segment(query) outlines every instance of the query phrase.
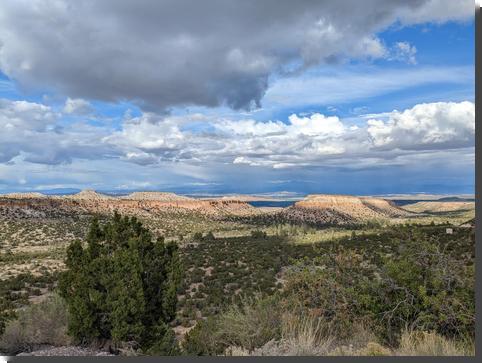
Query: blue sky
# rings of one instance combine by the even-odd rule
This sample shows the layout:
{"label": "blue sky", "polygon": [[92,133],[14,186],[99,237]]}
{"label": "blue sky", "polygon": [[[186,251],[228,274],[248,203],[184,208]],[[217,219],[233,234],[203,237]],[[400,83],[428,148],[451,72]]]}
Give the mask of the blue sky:
{"label": "blue sky", "polygon": [[[8,0],[0,6],[0,124],[0,192],[64,190],[91,188],[104,191],[165,190],[183,193],[267,193],[271,192],[364,194],[419,193],[474,193],[474,22],[467,1],[456,8],[443,0],[437,1],[448,10],[444,12],[427,1],[407,8],[375,0],[346,21],[337,18],[340,9],[329,6],[311,9],[308,2],[285,13],[271,13],[266,25],[256,20],[251,35],[245,26],[252,23],[250,12],[217,9],[235,22],[223,32],[180,17],[179,24],[135,18],[133,13],[113,1],[111,22],[103,22],[100,8],[49,2],[36,1],[31,12]],[[20,17],[33,29],[27,32],[16,20]],[[143,9],[162,15],[167,9]],[[118,29],[131,30],[125,37]],[[376,11],[381,11],[385,18],[377,18]],[[179,6],[167,2],[164,7]]]}

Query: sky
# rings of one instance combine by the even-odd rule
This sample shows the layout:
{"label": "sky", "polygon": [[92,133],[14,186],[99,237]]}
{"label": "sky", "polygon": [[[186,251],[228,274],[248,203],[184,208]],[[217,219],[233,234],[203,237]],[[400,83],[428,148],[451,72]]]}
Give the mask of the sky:
{"label": "sky", "polygon": [[168,191],[186,194],[257,193],[289,192],[302,195],[312,193],[357,194],[430,193],[443,194],[474,193],[475,176],[474,45],[474,2],[470,0],[398,0],[336,1],[220,0],[192,1],[182,0],[148,1],[108,0],[75,2],[64,0],[4,0],[0,2],[0,193],[23,191],[61,192],[82,189],[121,192],[140,190]]}

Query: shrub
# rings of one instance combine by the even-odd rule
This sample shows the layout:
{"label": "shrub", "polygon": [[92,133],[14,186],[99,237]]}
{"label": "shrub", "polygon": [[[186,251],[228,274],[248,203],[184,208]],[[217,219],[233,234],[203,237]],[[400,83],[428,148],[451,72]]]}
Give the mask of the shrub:
{"label": "shrub", "polygon": [[388,356],[392,355],[392,352],[387,348],[382,346],[378,343],[374,342],[369,342],[365,347],[357,351],[358,352],[354,355],[361,356]]}
{"label": "shrub", "polygon": [[217,332],[218,328],[217,323],[217,318],[211,317],[206,320],[202,320],[198,321],[194,328],[189,331],[186,335],[182,347],[185,352],[190,355],[202,356],[207,355],[217,355],[222,353],[226,347],[219,341]]}
{"label": "shrub", "polygon": [[453,341],[433,332],[419,331],[404,331],[400,340],[400,347],[396,350],[396,355],[403,356],[458,356],[475,355],[473,345],[469,344],[467,345],[457,344]]}
{"label": "shrub", "polygon": [[377,297],[373,302],[374,313],[381,318],[377,326],[383,327],[382,334],[389,342],[395,342],[399,339],[401,331],[405,326],[409,326],[413,329],[434,331],[446,337],[457,337],[472,336],[475,329],[474,272],[473,266],[465,266],[448,253],[444,252],[437,244],[427,241],[414,240],[406,243],[399,257],[386,259],[382,271],[382,278],[377,288],[378,294],[372,294]]}
{"label": "shrub", "polygon": [[252,231],[251,232],[251,237],[258,239],[262,239],[267,237],[267,236],[266,232],[259,230],[254,230]]}
{"label": "shrub", "polygon": [[62,274],[59,284],[59,288],[68,305],[69,317],[69,333],[79,342],[92,342],[98,339],[112,339],[114,343],[129,342],[147,351],[152,350],[165,352],[176,351],[165,348],[166,342],[172,341],[170,331],[165,325],[175,318],[177,291],[181,275],[177,246],[171,243],[165,244],[162,239],[154,243],[151,233],[135,218],[122,217],[118,213],[101,229],[97,220],[93,218],[87,238],[87,248],[83,247],[79,240],[68,246],[66,262],[67,271]]}
{"label": "shrub", "polygon": [[0,349],[4,351],[8,354],[16,354],[23,351],[29,351],[40,345],[50,345],[57,346],[68,345],[70,342],[70,338],[67,334],[67,328],[68,318],[67,307],[64,300],[56,294],[48,297],[45,301],[38,304],[29,306],[18,312],[18,318],[7,323],[4,333],[0,340]]}
{"label": "shrub", "polygon": [[278,296],[262,297],[258,295],[252,298],[243,298],[238,306],[234,304],[229,306],[226,311],[214,318],[209,318],[205,321],[201,321],[187,334],[183,347],[187,353],[197,355],[212,355],[224,353],[225,349],[231,346],[237,346],[251,351],[258,347],[262,346],[272,339],[276,339],[280,337],[281,315],[278,305]]}
{"label": "shrub", "polygon": [[243,298],[240,305],[232,305],[219,317],[218,326],[219,335],[225,345],[242,347],[251,351],[252,350],[263,345],[272,339],[279,338],[281,321],[281,312],[278,306],[278,296],[262,297],[259,294],[251,298]]}
{"label": "shrub", "polygon": [[285,310],[301,315],[307,314],[322,320],[321,327],[338,340],[345,340],[350,338],[355,326],[360,325],[369,325],[371,313],[365,308],[365,302],[370,300],[366,287],[369,283],[369,273],[360,267],[360,256],[351,251],[340,250],[335,254],[327,254],[309,261],[299,260],[286,275],[286,282],[284,290],[283,306]]}
{"label": "shrub", "polygon": [[3,333],[5,328],[6,323],[7,325],[8,320],[14,317],[14,315],[12,311],[12,303],[6,299],[2,296],[0,296],[0,337]]}

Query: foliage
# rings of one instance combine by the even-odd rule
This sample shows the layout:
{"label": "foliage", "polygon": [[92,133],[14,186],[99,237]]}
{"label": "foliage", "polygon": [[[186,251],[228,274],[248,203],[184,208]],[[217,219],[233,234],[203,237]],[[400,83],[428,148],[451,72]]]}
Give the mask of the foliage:
{"label": "foliage", "polygon": [[468,344],[458,343],[433,332],[421,331],[405,331],[401,336],[400,347],[396,350],[396,355],[403,356],[461,356],[474,355],[474,345]]}
{"label": "foliage", "polygon": [[[280,297],[270,301],[270,295],[278,296],[275,290],[264,289],[262,299],[244,299],[223,309],[219,315],[199,323],[187,336],[185,350],[190,354],[220,354],[223,350],[229,354],[266,354],[272,351],[279,355],[290,354],[387,355],[398,354],[397,346],[403,349],[405,328],[418,331],[433,331],[436,337],[433,343],[461,341],[474,341],[475,308],[474,303],[474,237],[469,229],[456,229],[453,235],[447,235],[443,226],[423,226],[405,225],[377,234],[358,233],[330,243],[294,247],[270,237],[265,241],[256,243],[257,252],[240,253],[236,256],[251,255],[247,263],[250,267],[260,266],[274,274],[281,266],[285,266],[282,278],[284,282]],[[231,259],[224,249],[225,244],[232,251],[247,243],[239,239],[229,246],[225,240],[216,240],[217,249],[209,256],[225,261]],[[275,323],[271,328],[272,335],[256,334],[266,326],[259,311],[270,311]],[[216,268],[210,276],[203,279],[206,284],[221,272]],[[280,260],[277,266],[271,258],[282,253],[286,259]],[[258,262],[270,255],[270,263],[265,267]],[[196,297],[188,295],[183,305],[189,305]],[[451,349],[436,348],[445,355]],[[211,265],[221,265],[211,260]],[[236,271],[231,265],[229,271]]]}
{"label": "foliage", "polygon": [[18,317],[8,322],[4,332],[0,340],[0,349],[8,354],[16,354],[22,351],[27,351],[39,346],[44,345],[62,346],[70,344],[70,339],[67,333],[67,321],[68,317],[66,304],[60,296],[54,294],[50,296],[44,301],[38,304],[30,306],[18,312]]}
{"label": "foliage", "polygon": [[11,302],[7,300],[2,296],[0,296],[0,337],[3,333],[6,325],[9,319],[11,319],[14,315],[11,310],[12,310]]}
{"label": "foliage", "polygon": [[293,266],[287,276],[287,282],[285,286],[285,302],[289,308],[302,310],[307,309],[310,313],[321,317],[331,332],[339,339],[346,338],[355,323],[369,324],[381,340],[392,345],[399,341],[402,330],[406,327],[422,330],[433,330],[442,336],[463,338],[474,333],[475,325],[474,282],[474,269],[472,264],[460,260],[444,246],[434,240],[419,239],[416,235],[398,245],[398,254],[388,254],[372,260],[378,261],[378,265],[364,259],[362,255],[342,247],[334,247],[332,251],[316,258],[302,260]]}
{"label": "foliage", "polygon": [[321,319],[323,328],[333,336],[340,340],[349,338],[355,325],[365,324],[370,315],[365,311],[366,305],[370,300],[370,295],[367,289],[371,282],[369,269],[361,266],[361,256],[353,251],[346,251],[342,247],[336,252],[327,253],[312,259],[303,259],[297,262],[286,274],[287,281],[285,286],[283,303],[286,310],[293,311],[299,314],[307,314]]}
{"label": "foliage", "polygon": [[171,335],[166,323],[174,319],[177,300],[176,293],[181,277],[181,268],[176,245],[171,243],[165,244],[162,239],[153,243],[151,234],[136,218],[122,217],[116,212],[111,221],[101,227],[97,219],[93,219],[88,234],[85,248],[80,241],[75,241],[68,247],[66,262],[67,271],[62,274],[59,284],[60,292],[67,302],[69,311],[69,332],[78,342],[91,342],[97,339],[111,339],[117,344],[121,342],[132,342],[145,350],[153,349],[160,354],[169,354],[174,351],[172,347],[166,347]]}
{"label": "foliage", "polygon": [[269,341],[280,337],[281,319],[280,311],[276,307],[278,304],[278,295],[263,297],[259,294],[254,297],[242,299],[240,303],[231,305],[227,310],[218,316],[199,323],[187,334],[184,347],[187,353],[195,355],[202,355],[221,354],[228,346],[236,346],[241,347],[250,351],[265,344]]}
{"label": "foliage", "polygon": [[201,356],[206,355],[218,355],[222,353],[226,347],[219,341],[217,332],[218,330],[217,319],[214,317],[210,317],[205,320],[199,321],[186,335],[182,347],[184,352],[189,355]]}
{"label": "foliage", "polygon": [[266,232],[259,230],[254,230],[252,231],[251,232],[251,237],[255,238],[260,239],[266,238],[267,236]]}

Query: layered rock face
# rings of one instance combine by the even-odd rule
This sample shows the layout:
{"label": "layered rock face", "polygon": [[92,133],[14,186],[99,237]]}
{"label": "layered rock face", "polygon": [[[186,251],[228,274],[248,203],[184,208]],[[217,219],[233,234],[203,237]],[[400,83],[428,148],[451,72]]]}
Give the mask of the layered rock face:
{"label": "layered rock face", "polygon": [[118,197],[108,196],[91,190],[87,190],[73,195],[61,196],[51,196],[31,194],[20,194],[0,196],[0,215],[6,215],[14,213],[17,217],[29,218],[34,217],[43,217],[53,215],[58,216],[65,215],[99,213],[103,214],[117,212],[124,214],[146,217],[153,216],[159,213],[169,211],[191,211],[209,215],[228,215],[243,216],[257,213],[257,209],[244,202],[233,200],[200,200],[177,195],[172,193],[138,192],[126,196]]}
{"label": "layered rock face", "polygon": [[47,198],[47,196],[43,194],[35,192],[30,192],[32,193],[11,193],[0,195],[0,198],[18,199],[22,199],[41,198]]}
{"label": "layered rock face", "polygon": [[310,195],[301,201],[295,203],[293,207],[288,208],[286,212],[290,218],[296,221],[305,221],[312,224],[342,224],[357,223],[374,220],[403,217],[410,215],[410,212],[401,209],[389,201],[380,198],[368,197],[361,197],[345,195],[329,195],[322,194],[318,195]]}
{"label": "layered rock face", "polygon": [[163,192],[135,192],[125,196],[120,196],[119,199],[134,200],[154,200],[167,202],[178,201],[182,201],[195,200],[195,199],[183,196],[178,195],[173,193]]}
{"label": "layered rock face", "polygon": [[424,201],[402,206],[405,210],[417,213],[435,213],[446,212],[467,211],[475,209],[475,202],[469,202],[463,201],[459,202],[447,201]]}

